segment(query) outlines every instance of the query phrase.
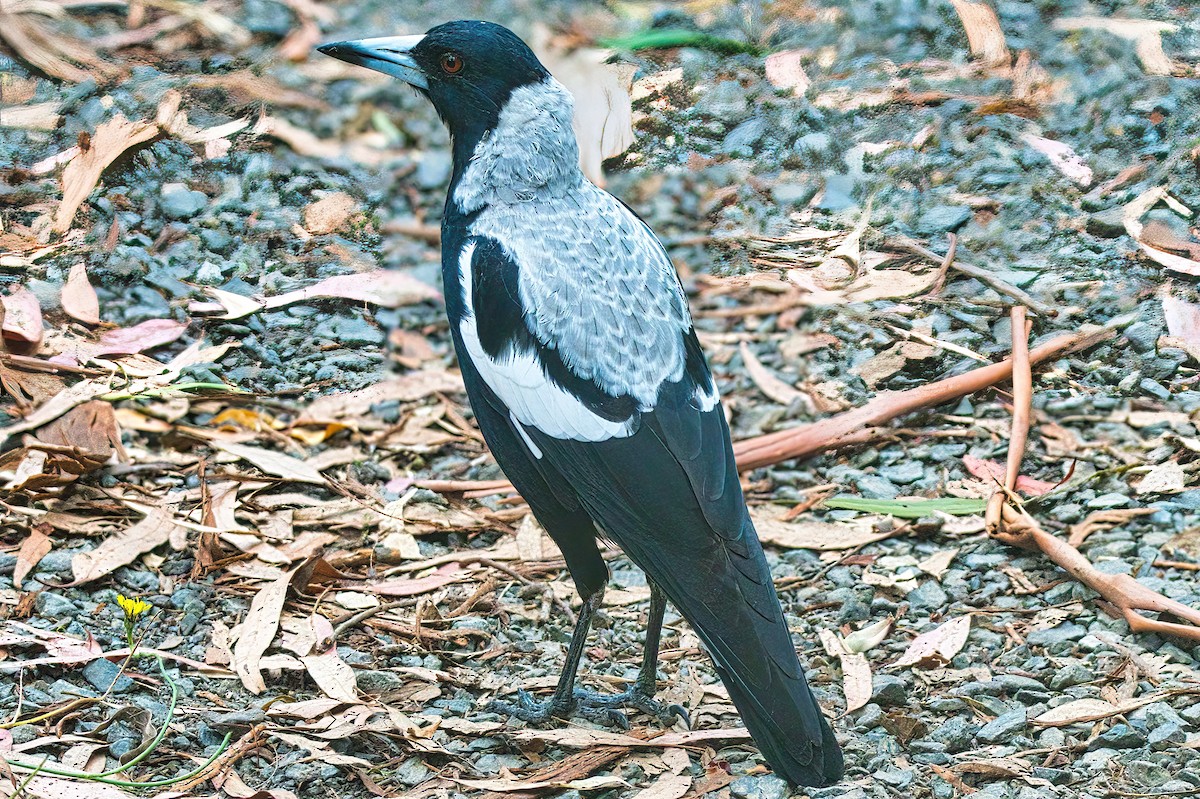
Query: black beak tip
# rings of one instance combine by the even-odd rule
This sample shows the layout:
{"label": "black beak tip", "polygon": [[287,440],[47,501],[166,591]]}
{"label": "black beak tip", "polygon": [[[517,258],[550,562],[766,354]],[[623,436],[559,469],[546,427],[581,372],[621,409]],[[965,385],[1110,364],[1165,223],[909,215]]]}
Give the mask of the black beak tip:
{"label": "black beak tip", "polygon": [[322,54],[334,57],[338,56],[343,44],[342,42],[333,42],[318,46],[316,50]]}

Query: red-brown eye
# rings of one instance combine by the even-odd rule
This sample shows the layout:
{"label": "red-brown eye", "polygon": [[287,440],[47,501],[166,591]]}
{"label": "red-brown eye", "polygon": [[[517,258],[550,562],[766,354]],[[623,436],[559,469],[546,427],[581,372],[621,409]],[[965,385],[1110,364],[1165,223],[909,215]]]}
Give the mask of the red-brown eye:
{"label": "red-brown eye", "polygon": [[448,52],[442,55],[440,61],[441,67],[445,73],[453,75],[459,73],[462,69],[464,65],[463,59],[455,53]]}

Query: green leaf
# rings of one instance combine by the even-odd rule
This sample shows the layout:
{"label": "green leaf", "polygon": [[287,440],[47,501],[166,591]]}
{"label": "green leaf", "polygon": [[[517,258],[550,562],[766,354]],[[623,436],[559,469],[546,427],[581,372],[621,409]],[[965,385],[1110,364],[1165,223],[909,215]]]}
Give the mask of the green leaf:
{"label": "green leaf", "polygon": [[727,55],[741,53],[760,54],[760,48],[751,44],[684,29],[654,29],[616,38],[599,40],[598,44],[603,47],[616,50],[633,51],[682,47],[693,47],[712,51]]}
{"label": "green leaf", "polygon": [[823,504],[827,508],[852,510],[890,515],[902,518],[914,519],[930,515],[935,511],[953,515],[969,515],[983,513],[987,505],[986,500],[957,498],[921,499],[871,499],[842,495],[826,499]]}

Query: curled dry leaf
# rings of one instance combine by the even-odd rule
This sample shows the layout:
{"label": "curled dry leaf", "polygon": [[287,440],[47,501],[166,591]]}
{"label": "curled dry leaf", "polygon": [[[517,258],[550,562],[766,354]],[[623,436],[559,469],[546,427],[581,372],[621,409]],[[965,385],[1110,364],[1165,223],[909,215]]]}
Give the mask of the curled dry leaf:
{"label": "curled dry leaf", "polygon": [[186,330],[189,324],[168,319],[157,319],[146,321],[132,327],[115,329],[106,332],[100,337],[97,348],[90,351],[90,355],[125,355],[143,352],[176,341]]}
{"label": "curled dry leaf", "polygon": [[843,674],[843,686],[846,702],[846,712],[850,713],[866,705],[870,699],[872,688],[872,676],[869,662],[863,654],[851,651],[837,634],[827,629],[819,629],[818,634],[827,653],[839,659]]}
{"label": "curled dry leaf", "polygon": [[1102,699],[1094,698],[1083,698],[1068,702],[1050,709],[1033,719],[1032,723],[1039,726],[1053,727],[1062,726],[1078,723],[1087,723],[1103,719],[1122,712],[1121,708]]}
{"label": "curled dry leaf", "polygon": [[1196,361],[1200,361],[1200,305],[1188,302],[1172,295],[1168,294],[1162,297],[1162,306],[1169,336]]}
{"label": "curled dry leaf", "polygon": [[1082,17],[1061,17],[1054,20],[1053,27],[1058,30],[1068,31],[1088,29],[1102,30],[1135,43],[1137,55],[1147,73],[1153,75],[1173,75],[1176,66],[1165,53],[1162,43],[1162,34],[1178,30],[1177,24],[1152,20],[1093,16]]}
{"label": "curled dry leaf", "polygon": [[347,703],[358,703],[357,686],[353,670],[336,652],[333,626],[327,618],[316,613],[305,621],[309,628],[308,633],[314,642],[312,649],[308,654],[301,656],[301,660],[309,674],[317,685],[326,696]]}
{"label": "curled dry leaf", "polygon": [[768,80],[775,88],[786,89],[791,89],[794,96],[802,97],[812,84],[803,67],[803,51],[795,50],[790,50],[770,54],[765,60],[765,73]]}
{"label": "curled dry leaf", "polygon": [[892,665],[896,667],[907,666],[917,666],[923,668],[931,668],[945,665],[960,651],[967,641],[971,623],[971,615],[965,615],[950,620],[932,630],[917,636],[909,645],[908,650]]}
{"label": "curled dry leaf", "polygon": [[1186,489],[1187,476],[1182,466],[1175,460],[1169,460],[1155,466],[1134,486],[1138,494],[1167,494],[1178,493]]}
{"label": "curled dry leaf", "polygon": [[1011,58],[997,14],[988,4],[974,0],[951,0],[966,32],[971,53],[989,66],[1009,65]]}
{"label": "curled dry leaf", "polygon": [[[972,475],[990,483],[993,487],[997,487],[1004,482],[1006,469],[1005,465],[995,461],[990,461],[968,454],[963,456],[963,465]],[[1056,484],[1022,475],[1018,477],[1016,484],[1016,490],[1029,496],[1040,496],[1047,493],[1055,488]]]}
{"label": "curled dry leaf", "polygon": [[64,311],[73,318],[86,324],[95,325],[100,323],[98,297],[88,278],[85,263],[79,262],[72,267],[67,280],[61,292],[61,302]]}
{"label": "curled dry leaf", "polygon": [[588,177],[600,186],[604,185],[602,162],[626,151],[634,142],[631,90],[635,67],[631,65],[606,63],[611,55],[610,51],[594,48],[564,49],[552,40],[549,28],[539,24],[534,29],[531,46],[549,70],[574,96],[574,115],[573,124],[579,145],[580,166]]}
{"label": "curled dry leaf", "polygon": [[19,590],[24,579],[41,560],[46,555],[52,550],[53,545],[51,539],[40,526],[32,529],[26,539],[22,542],[17,554],[17,560],[13,573],[13,587]]}
{"label": "curled dry leaf", "polygon": [[0,296],[0,306],[3,312],[0,316],[0,331],[5,339],[22,342],[35,348],[42,341],[43,335],[42,315],[37,297],[25,287],[20,287],[8,295]]}
{"label": "curled dry leaf", "polygon": [[257,299],[210,287],[205,291],[218,302],[220,307],[210,303],[193,305],[192,310],[198,312],[219,311],[219,319],[239,319],[259,311],[277,309],[296,303],[322,299],[347,299],[392,308],[416,304],[423,301],[436,299],[440,296],[434,288],[402,272],[391,270],[374,271],[337,276],[325,279],[311,286],[271,297]]}
{"label": "curled dry leaf", "polygon": [[747,372],[760,390],[767,398],[784,405],[789,405],[797,399],[806,399],[806,395],[778,377],[765,366],[761,362],[745,342],[741,342],[739,350]]}
{"label": "curled dry leaf", "polygon": [[59,234],[65,233],[70,227],[77,210],[97,184],[104,170],[126,151],[133,147],[150,141],[159,135],[160,129],[156,121],[143,120],[131,122],[118,112],[113,118],[98,126],[90,138],[89,146],[80,152],[67,164],[62,176],[63,198],[55,214],[52,229]]}
{"label": "curled dry leaf", "polygon": [[1085,187],[1090,185],[1093,180],[1093,171],[1075,151],[1070,145],[1062,142],[1027,133],[1022,136],[1022,140],[1036,151],[1042,154],[1064,175],[1076,183]]}
{"label": "curled dry leaf", "polygon": [[847,650],[853,653],[865,653],[883,641],[890,629],[894,620],[891,616],[867,626],[848,635],[842,640]]}

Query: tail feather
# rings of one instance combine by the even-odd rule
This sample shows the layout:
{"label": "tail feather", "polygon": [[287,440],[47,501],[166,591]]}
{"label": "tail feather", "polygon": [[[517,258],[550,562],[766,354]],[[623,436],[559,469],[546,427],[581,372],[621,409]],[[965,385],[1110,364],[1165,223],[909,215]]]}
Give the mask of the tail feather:
{"label": "tail feather", "polygon": [[[764,698],[760,692],[744,684],[736,675],[718,666],[717,670],[747,728],[766,760],[777,773],[793,785],[818,787],[834,784],[842,778],[844,771],[843,756],[832,729],[804,684],[800,682],[784,695]],[[798,733],[798,728],[805,728],[814,724],[820,728],[820,743]],[[781,682],[787,679],[780,672]]]}

